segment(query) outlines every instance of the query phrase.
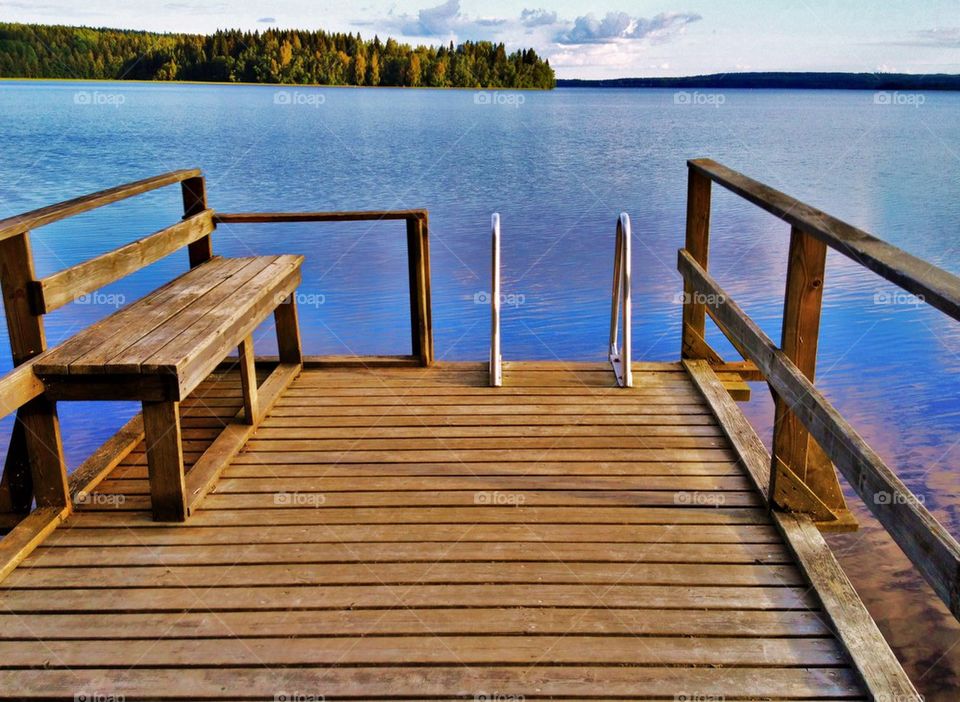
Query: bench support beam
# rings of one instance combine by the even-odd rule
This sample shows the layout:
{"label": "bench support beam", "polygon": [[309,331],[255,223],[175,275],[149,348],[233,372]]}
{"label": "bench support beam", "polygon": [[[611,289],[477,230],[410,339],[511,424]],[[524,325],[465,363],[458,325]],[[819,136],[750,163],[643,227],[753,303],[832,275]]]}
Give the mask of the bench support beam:
{"label": "bench support beam", "polygon": [[252,335],[245,338],[239,345],[238,349],[244,410],[244,424],[255,425],[259,422],[260,414],[257,379],[255,365],[254,347]]}
{"label": "bench support beam", "polygon": [[[18,503],[23,504],[27,487],[23,480],[25,467],[29,466],[31,489],[39,507],[65,508],[70,502],[60,428],[55,402],[42,398],[35,398],[17,411],[17,428],[12,435],[5,466],[6,484],[10,491],[4,500],[13,507]],[[42,316],[35,315],[29,304],[28,287],[35,278],[28,231],[24,231],[0,241],[0,282],[14,366],[19,366],[46,350],[46,339]]]}
{"label": "bench support beam", "polygon": [[155,521],[185,521],[187,514],[185,476],[179,408],[179,402],[143,402],[143,419],[153,515]]}
{"label": "bench support beam", "polygon": [[301,339],[296,302],[296,293],[292,293],[274,311],[274,316],[280,363],[302,364],[303,360]]}
{"label": "bench support beam", "polygon": [[[201,174],[181,181],[181,186],[185,220],[207,209],[207,201],[205,179]],[[211,236],[208,234],[202,238],[189,244],[188,249],[189,261],[191,269],[211,259],[213,255]]]}

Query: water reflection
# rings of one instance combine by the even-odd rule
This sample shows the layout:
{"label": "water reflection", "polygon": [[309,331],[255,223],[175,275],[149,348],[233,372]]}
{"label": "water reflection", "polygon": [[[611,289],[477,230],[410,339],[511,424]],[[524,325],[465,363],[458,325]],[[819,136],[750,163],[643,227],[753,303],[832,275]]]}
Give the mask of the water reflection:
{"label": "water reflection", "polygon": [[[875,105],[869,92],[729,92],[722,107],[677,106],[670,91],[561,91],[529,95],[522,108],[486,109],[476,106],[469,91],[328,90],[321,109],[275,106],[270,86],[117,86],[127,97],[121,109],[78,109],[71,98],[78,84],[0,83],[0,212],[3,216],[160,171],[199,165],[206,172],[212,205],[222,210],[430,209],[436,353],[440,359],[483,359],[488,351],[487,308],[474,298],[489,287],[489,213],[503,215],[503,290],[524,301],[504,310],[504,358],[602,359],[605,355],[614,229],[619,210],[631,213],[635,234],[635,355],[641,360],[675,360],[679,346],[676,253],[684,234],[686,158],[709,156],[817,205],[956,273],[960,200],[956,195],[960,133],[960,95],[930,94],[922,109]],[[820,360],[820,383],[827,395],[955,534],[960,533],[956,441],[960,433],[960,406],[956,401],[960,330],[935,311],[885,300],[892,289],[839,255],[829,254]],[[403,225],[346,225],[230,226],[217,231],[214,248],[222,254],[297,252],[306,254],[303,291],[313,301],[301,306],[306,349],[311,353],[404,353],[409,350]],[[955,699],[960,653],[951,647],[960,632],[885,539],[866,519],[861,533],[832,539],[881,626],[930,699]],[[778,338],[787,250],[788,227],[729,194],[716,192],[711,271],[773,338]],[[49,273],[169,224],[179,216],[179,194],[168,190],[35,232],[34,247],[40,274]],[[63,409],[70,461],[77,462],[134,408],[75,404]],[[103,291],[136,298],[185,269],[185,256],[175,255]],[[48,317],[48,335],[54,343],[112,311],[108,305],[70,305]],[[748,411],[766,437],[771,414],[768,392],[758,389]],[[264,329],[257,350],[271,352],[271,335]]]}

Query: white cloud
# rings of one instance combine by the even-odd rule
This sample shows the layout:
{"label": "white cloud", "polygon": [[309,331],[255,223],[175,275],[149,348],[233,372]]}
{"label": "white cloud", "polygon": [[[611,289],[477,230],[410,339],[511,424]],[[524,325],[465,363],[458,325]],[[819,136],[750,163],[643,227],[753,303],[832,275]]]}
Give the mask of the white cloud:
{"label": "white cloud", "polygon": [[555,25],[558,21],[558,16],[556,12],[548,11],[544,9],[525,9],[521,12],[520,19],[522,25],[529,28]]}
{"label": "white cloud", "polygon": [[631,16],[622,12],[609,12],[599,21],[594,15],[590,14],[576,18],[571,29],[557,33],[556,42],[563,44],[584,44],[607,43],[623,40],[650,39],[656,41],[664,41],[679,33],[689,24],[701,19],[700,15],[692,13],[661,13],[649,19]]}
{"label": "white cloud", "polygon": [[700,15],[686,12],[661,13],[650,18],[635,17],[623,12],[609,12],[599,20],[590,14],[567,20],[560,18],[557,12],[544,9],[524,9],[516,17],[474,17],[462,12],[460,0],[447,0],[441,4],[421,9],[415,14],[391,14],[378,21],[356,20],[352,23],[357,26],[375,26],[410,37],[464,39],[482,38],[501,41],[505,36],[512,39],[531,34],[538,37],[541,45],[552,44],[574,45],[611,43],[636,40],[665,41],[680,33],[688,25],[701,19]]}

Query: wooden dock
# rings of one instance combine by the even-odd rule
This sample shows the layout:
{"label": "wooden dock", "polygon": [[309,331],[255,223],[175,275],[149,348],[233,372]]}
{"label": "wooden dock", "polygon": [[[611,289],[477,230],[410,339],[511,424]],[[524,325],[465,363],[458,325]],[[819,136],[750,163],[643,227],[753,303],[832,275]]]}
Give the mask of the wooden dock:
{"label": "wooden dock", "polygon": [[[117,466],[72,515],[4,581],[0,621],[0,689],[22,689],[57,698],[88,691],[132,697],[168,696],[273,698],[277,694],[327,697],[442,697],[499,693],[513,698],[649,696],[670,698],[679,691],[731,700],[747,691],[759,698],[866,697],[818,600],[702,395],[679,363],[635,370],[635,387],[621,391],[608,367],[594,365],[507,364],[503,389],[490,389],[484,366],[456,364],[425,368],[307,370],[284,394],[187,525],[170,527],[152,521],[142,444]],[[188,455],[197,455],[220,419],[233,415],[243,403],[236,376],[203,386],[183,411]]]}
{"label": "wooden dock", "polygon": [[[201,700],[465,699],[486,702],[529,700],[868,700],[915,702],[921,700],[820,533],[855,528],[837,478],[842,474],[956,616],[960,611],[960,546],[813,386],[826,247],[832,247],[918,295],[956,320],[960,315],[960,280],[710,160],[691,162],[687,242],[677,261],[686,286],[681,360],[646,364],[630,359],[630,218],[618,219],[610,363],[500,361],[498,305],[494,305],[490,364],[434,361],[426,212],[217,214],[207,207],[202,177],[195,170],[168,174],[0,221],[0,278],[16,368],[0,380],[0,405],[18,416],[0,484],[0,518],[10,531],[0,542],[0,699]],[[361,220],[405,221],[409,258],[411,355],[390,357],[313,357],[302,354],[294,292],[300,258],[223,259],[213,255],[210,236],[218,226]],[[790,223],[792,229],[782,342],[776,346],[706,271],[711,188],[714,181]],[[27,230],[143,192],[180,183],[184,201],[184,221],[97,259],[38,280],[34,274]],[[182,247],[188,247],[191,271],[53,349],[46,349],[43,314]],[[119,398],[143,403],[143,410],[68,477],[63,456],[56,402]],[[778,401],[772,456],[735,403],[751,392],[747,381],[765,381]],[[280,357],[255,358],[251,333],[273,311]],[[707,342],[708,316],[745,359],[727,363]]]}

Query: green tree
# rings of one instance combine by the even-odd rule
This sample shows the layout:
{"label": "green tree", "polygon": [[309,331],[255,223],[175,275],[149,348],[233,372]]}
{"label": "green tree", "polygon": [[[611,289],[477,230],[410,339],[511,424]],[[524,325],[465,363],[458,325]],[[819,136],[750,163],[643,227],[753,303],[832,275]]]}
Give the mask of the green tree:
{"label": "green tree", "polygon": [[378,51],[374,50],[371,56],[368,71],[367,84],[373,86],[379,86],[381,81],[380,70],[380,56]]}
{"label": "green tree", "polygon": [[407,85],[414,87],[420,86],[421,82],[421,63],[420,56],[415,53],[410,56],[407,73]]}
{"label": "green tree", "polygon": [[353,61],[353,84],[360,87],[366,83],[367,75],[367,69],[365,56],[364,52],[361,50],[355,54]]}

